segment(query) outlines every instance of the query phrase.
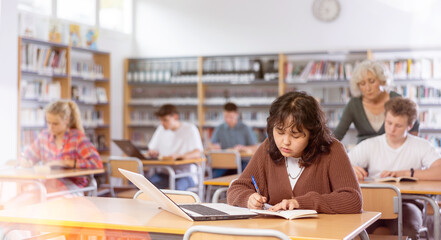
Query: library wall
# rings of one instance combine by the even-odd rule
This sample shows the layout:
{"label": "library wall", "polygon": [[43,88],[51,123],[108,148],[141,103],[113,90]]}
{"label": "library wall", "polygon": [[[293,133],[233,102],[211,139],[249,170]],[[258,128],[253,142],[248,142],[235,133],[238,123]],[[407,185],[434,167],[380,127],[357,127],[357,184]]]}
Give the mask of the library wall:
{"label": "library wall", "polygon": [[[123,116],[124,98],[122,90],[124,85],[123,60],[132,55],[133,50],[132,37],[131,35],[123,34],[112,31],[100,30],[100,37],[98,43],[99,49],[110,52],[111,54],[111,105],[111,126],[110,130],[112,139],[119,139],[123,138]],[[111,145],[111,151],[112,155],[121,155],[122,153],[120,149],[113,143]]]}
{"label": "library wall", "polygon": [[135,0],[135,28],[137,49],[132,57],[177,56],[185,56],[265,53],[334,50],[358,50],[389,48],[434,47],[440,45],[441,35],[438,24],[441,20],[441,1],[383,0],[366,1],[362,0],[340,0],[342,10],[338,19],[330,23],[321,23],[312,16],[312,1],[275,0],[271,1],[257,0],[244,0],[240,1],[230,0],[216,1],[194,0]]}
{"label": "library wall", "polygon": [[1,152],[0,165],[11,159],[15,159],[17,152],[17,77],[17,55],[18,49],[17,36],[17,27],[18,23],[17,12],[17,0],[0,0],[1,4],[0,15],[0,110],[3,117],[0,118],[0,148]]}

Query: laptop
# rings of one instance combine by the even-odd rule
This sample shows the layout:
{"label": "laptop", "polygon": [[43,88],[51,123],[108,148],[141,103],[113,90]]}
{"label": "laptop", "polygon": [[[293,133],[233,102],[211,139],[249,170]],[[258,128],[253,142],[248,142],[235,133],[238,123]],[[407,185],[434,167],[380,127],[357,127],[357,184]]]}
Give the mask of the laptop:
{"label": "laptop", "polygon": [[236,207],[223,203],[210,203],[188,204],[177,204],[155,186],[147,179],[143,175],[119,168],[119,171],[141,190],[145,193],[164,210],[184,218],[191,221],[223,220],[240,219],[250,218],[258,215],[245,208]]}
{"label": "laptop", "polygon": [[128,156],[133,157],[135,157],[141,160],[157,160],[157,158],[147,157],[141,153],[139,149],[129,140],[121,139],[123,140],[117,140],[113,139],[112,141]]}

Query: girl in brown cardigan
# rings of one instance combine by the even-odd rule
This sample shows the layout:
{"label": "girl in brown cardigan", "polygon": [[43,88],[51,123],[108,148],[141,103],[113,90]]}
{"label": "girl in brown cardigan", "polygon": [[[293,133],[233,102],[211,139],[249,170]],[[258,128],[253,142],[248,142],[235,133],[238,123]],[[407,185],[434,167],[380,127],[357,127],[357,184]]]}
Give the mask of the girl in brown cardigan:
{"label": "girl in brown cardigan", "polygon": [[[362,198],[359,186],[344,147],[339,141],[331,137],[325,121],[325,116],[318,103],[314,98],[303,92],[289,92],[278,98],[273,102],[270,108],[270,115],[267,120],[267,130],[268,138],[261,145],[240,177],[230,187],[227,194],[228,204],[255,209],[262,209],[265,203],[273,205],[269,210],[312,209],[320,213],[360,213],[362,208]],[[259,193],[257,193],[251,178],[255,179]]]}

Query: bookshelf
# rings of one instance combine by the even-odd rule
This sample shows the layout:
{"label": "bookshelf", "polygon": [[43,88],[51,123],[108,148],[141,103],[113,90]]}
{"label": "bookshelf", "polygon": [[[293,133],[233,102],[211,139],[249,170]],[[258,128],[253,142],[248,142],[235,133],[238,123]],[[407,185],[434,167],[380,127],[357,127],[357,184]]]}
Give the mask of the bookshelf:
{"label": "bookshelf", "polygon": [[18,87],[18,155],[37,137],[38,133],[45,127],[44,107],[52,101],[59,99],[72,99],[79,105],[86,134],[94,144],[101,155],[110,155],[110,149],[110,54],[106,52],[68,46],[68,45],[44,41],[19,36]]}
{"label": "bookshelf", "polygon": [[[321,52],[307,52],[253,55],[209,56],[182,58],[137,58],[127,59],[125,63],[125,132],[125,139],[142,139],[138,145],[146,146],[155,128],[159,123],[152,114],[144,115],[143,126],[136,126],[133,121],[133,109],[148,108],[144,106],[136,106],[135,90],[140,86],[154,92],[139,92],[145,99],[144,105],[149,105],[151,112],[165,102],[177,105],[181,109],[188,109],[192,116],[190,120],[199,127],[205,144],[210,138],[213,128],[223,122],[222,107],[226,101],[235,102],[239,107],[242,120],[255,129],[257,134],[264,134],[269,106],[274,99],[286,92],[296,90],[304,90],[318,99],[328,118],[328,125],[332,130],[337,124],[345,105],[350,98],[349,79],[356,64],[368,58],[382,61],[392,74],[394,80],[391,87],[402,95],[416,100],[420,108],[421,136],[427,138],[440,148],[441,134],[440,121],[441,115],[441,49],[418,50],[380,50]],[[180,72],[170,64],[159,64],[155,67],[149,66],[148,62],[177,61],[176,59],[191,59],[192,64],[191,73],[184,71]],[[343,142],[348,145],[356,143],[355,130],[351,127]],[[171,76],[161,80],[147,77],[151,71],[168,71],[172,73],[152,73],[158,76]],[[181,97],[160,101],[168,95],[179,96],[178,92],[189,92],[188,98]],[[150,134],[139,135],[141,128],[150,128]],[[180,116],[185,122],[190,119]],[[180,78],[173,78],[172,76],[184,76]],[[398,68],[406,73],[398,72]],[[410,67],[404,67],[405,62]],[[263,135],[258,135],[261,141]],[[192,76],[186,78],[186,74]]]}
{"label": "bookshelf", "polygon": [[153,113],[161,104],[170,103],[177,106],[181,114],[180,119],[196,124],[204,137],[204,142],[209,139],[215,126],[223,122],[222,112],[223,106],[228,100],[234,102],[239,106],[242,120],[253,128],[261,141],[266,124],[264,122],[267,116],[269,104],[278,96],[278,55],[245,55],[243,56],[218,56],[175,58],[127,59],[125,63],[125,101],[124,126],[125,132],[124,137],[132,140],[137,146],[145,147],[159,123]]}

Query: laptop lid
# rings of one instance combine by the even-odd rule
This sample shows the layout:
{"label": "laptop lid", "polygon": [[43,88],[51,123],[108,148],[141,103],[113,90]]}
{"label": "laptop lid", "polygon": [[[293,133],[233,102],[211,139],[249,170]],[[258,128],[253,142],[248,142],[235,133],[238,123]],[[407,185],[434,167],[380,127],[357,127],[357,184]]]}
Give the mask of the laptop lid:
{"label": "laptop lid", "polygon": [[217,204],[214,203],[210,204],[209,203],[203,204],[186,204],[181,206],[187,206],[193,207],[202,206],[202,208],[210,208],[215,211],[219,211],[225,214],[220,215],[215,215],[211,214],[205,215],[201,213],[193,212],[193,210],[183,209],[149,181],[143,175],[122,169],[119,168],[119,171],[141,190],[145,193],[155,202],[163,209],[167,211],[191,221],[221,220],[226,219],[241,219],[253,217],[258,214],[252,212],[245,208],[236,207],[221,203]]}
{"label": "laptop lid", "polygon": [[122,139],[120,140],[113,139],[112,141],[127,155],[131,157],[135,157],[141,160],[151,160],[155,158],[153,158],[147,157],[143,155],[135,145],[129,140]]}

